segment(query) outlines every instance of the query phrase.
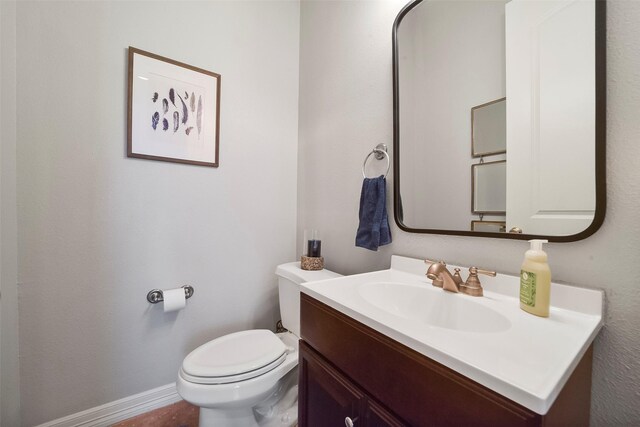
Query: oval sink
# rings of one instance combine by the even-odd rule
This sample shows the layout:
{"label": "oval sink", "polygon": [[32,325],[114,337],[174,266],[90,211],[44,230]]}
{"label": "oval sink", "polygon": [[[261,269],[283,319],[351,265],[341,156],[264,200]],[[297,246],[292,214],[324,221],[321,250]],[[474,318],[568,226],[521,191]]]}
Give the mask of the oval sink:
{"label": "oval sink", "polygon": [[390,283],[378,282],[361,284],[358,290],[365,301],[372,305],[393,315],[406,319],[423,323],[430,326],[468,332],[475,332],[488,333],[505,331],[511,327],[511,322],[503,315],[492,309],[473,301],[471,297],[421,285],[412,285],[400,283]]}

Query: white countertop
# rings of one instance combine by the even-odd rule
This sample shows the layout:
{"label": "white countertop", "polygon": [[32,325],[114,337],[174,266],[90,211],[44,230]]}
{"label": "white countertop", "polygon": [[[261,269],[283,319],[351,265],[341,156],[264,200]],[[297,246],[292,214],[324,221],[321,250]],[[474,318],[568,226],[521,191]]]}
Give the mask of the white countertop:
{"label": "white countertop", "polygon": [[603,325],[602,317],[604,296],[602,291],[552,283],[550,318],[541,318],[522,311],[519,307],[519,277],[500,274],[493,278],[481,276],[485,297],[471,297],[467,295],[448,293],[447,298],[465,298],[498,312],[509,320],[511,326],[504,330],[489,332],[472,332],[442,328],[411,320],[378,307],[365,300],[360,291],[363,284],[379,282],[424,287],[434,292],[446,292],[431,285],[431,281],[425,275],[427,267],[422,261],[393,255],[391,269],[320,281],[303,283],[301,291],[385,335],[450,368],[539,414],[546,414],[576,366]]}

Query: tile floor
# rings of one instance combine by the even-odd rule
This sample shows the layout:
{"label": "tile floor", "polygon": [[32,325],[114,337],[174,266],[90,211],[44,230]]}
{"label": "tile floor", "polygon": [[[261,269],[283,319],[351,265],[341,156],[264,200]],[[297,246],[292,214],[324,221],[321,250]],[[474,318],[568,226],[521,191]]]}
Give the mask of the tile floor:
{"label": "tile floor", "polygon": [[151,411],[137,416],[114,425],[111,427],[198,427],[199,417],[199,408],[184,401],[181,401],[174,404]]}

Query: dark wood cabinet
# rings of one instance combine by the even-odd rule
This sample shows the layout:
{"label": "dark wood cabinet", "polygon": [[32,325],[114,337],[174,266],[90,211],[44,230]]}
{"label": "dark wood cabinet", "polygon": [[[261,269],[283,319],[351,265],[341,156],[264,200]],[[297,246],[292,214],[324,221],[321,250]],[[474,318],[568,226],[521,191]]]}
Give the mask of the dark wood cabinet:
{"label": "dark wood cabinet", "polygon": [[543,416],[528,409],[403,345],[303,293],[301,300],[300,383],[299,408],[300,427],[324,427],[345,425],[345,417],[356,419],[354,427],[373,426],[379,427],[396,426],[457,426],[518,427],[589,426],[592,348],[588,350],[547,414]]}
{"label": "dark wood cabinet", "polygon": [[369,398],[366,402],[365,414],[366,424],[369,427],[406,427],[407,425],[401,421],[389,411],[379,404]]}
{"label": "dark wood cabinet", "polygon": [[343,426],[347,417],[354,419],[358,418],[362,409],[362,402],[364,395],[325,362],[314,355],[312,351],[301,342],[300,351],[300,376],[305,379],[300,382],[299,394],[305,402],[313,402],[313,405],[305,405],[306,411],[300,416],[301,424],[310,427]]}
{"label": "dark wood cabinet", "polygon": [[405,425],[381,405],[370,398],[345,376],[333,367],[305,343],[300,342],[300,376],[299,401],[306,403],[299,406],[301,409],[299,417],[300,425],[310,427],[349,426],[349,419],[354,427],[401,427]]}

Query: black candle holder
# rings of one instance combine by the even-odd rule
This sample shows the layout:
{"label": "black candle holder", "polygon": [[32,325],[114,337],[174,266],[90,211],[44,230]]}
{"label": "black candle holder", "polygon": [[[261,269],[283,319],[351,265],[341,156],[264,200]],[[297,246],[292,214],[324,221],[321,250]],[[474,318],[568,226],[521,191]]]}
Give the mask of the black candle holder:
{"label": "black candle holder", "polygon": [[304,234],[303,249],[303,254],[301,258],[301,268],[305,270],[322,270],[324,267],[324,260],[321,254],[321,241],[317,230],[305,230]]}

